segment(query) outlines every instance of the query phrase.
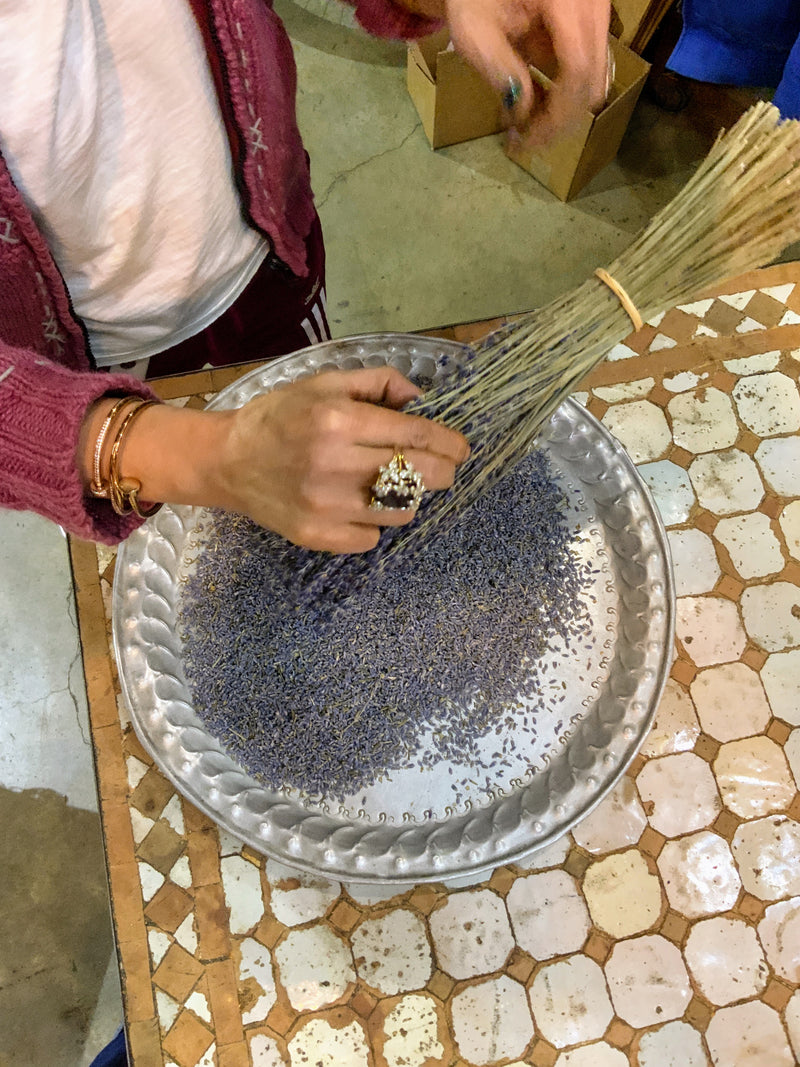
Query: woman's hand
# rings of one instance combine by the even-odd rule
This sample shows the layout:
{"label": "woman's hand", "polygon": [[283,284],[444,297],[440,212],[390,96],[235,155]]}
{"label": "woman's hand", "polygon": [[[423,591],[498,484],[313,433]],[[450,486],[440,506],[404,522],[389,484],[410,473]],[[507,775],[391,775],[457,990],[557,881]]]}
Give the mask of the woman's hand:
{"label": "woman's hand", "polygon": [[[510,121],[528,143],[542,143],[575,125],[587,110],[596,110],[604,104],[607,91],[610,0],[396,0],[411,11],[446,20],[455,48],[508,100]],[[534,84],[529,71],[530,64],[543,72],[553,81],[547,92]]]}
{"label": "woman's hand", "polygon": [[[325,373],[305,378],[258,397],[235,411],[203,412],[161,405],[145,409],[132,426],[119,459],[121,472],[142,482],[141,500],[219,507],[249,515],[254,521],[305,547],[339,553],[361,552],[376,546],[381,526],[401,525],[412,520],[413,512],[369,509],[370,491],[380,469],[399,449],[421,474],[427,490],[444,489],[453,483],[456,466],[468,457],[469,449],[463,436],[432,421],[397,410],[420,392],[394,368],[381,368]],[[92,417],[95,425],[109,402],[104,400]],[[84,448],[88,458],[93,438],[89,431]]]}

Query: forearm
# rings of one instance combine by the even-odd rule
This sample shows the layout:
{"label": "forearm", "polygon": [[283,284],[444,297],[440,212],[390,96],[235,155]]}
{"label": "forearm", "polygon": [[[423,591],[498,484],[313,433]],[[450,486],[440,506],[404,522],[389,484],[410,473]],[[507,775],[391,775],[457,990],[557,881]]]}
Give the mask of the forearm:
{"label": "forearm", "polygon": [[[119,473],[126,479],[135,478],[141,485],[140,500],[152,503],[186,504],[230,508],[236,504],[224,484],[221,473],[223,457],[227,454],[227,441],[233,417],[232,412],[209,412],[158,404],[141,411],[122,440],[118,458]],[[78,465],[85,493],[89,494],[95,471],[95,450],[105,420],[116,402],[113,397],[103,397],[89,409],[83,424],[78,445]],[[108,476],[108,456],[115,433],[122,425],[124,410],[111,428],[106,441],[102,466],[103,481]]]}

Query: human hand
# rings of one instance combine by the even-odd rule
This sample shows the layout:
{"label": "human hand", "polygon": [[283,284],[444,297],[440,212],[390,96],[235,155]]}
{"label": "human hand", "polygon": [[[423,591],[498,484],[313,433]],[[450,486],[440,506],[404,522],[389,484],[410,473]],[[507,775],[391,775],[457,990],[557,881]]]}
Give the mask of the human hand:
{"label": "human hand", "polygon": [[[587,110],[596,110],[604,105],[607,93],[610,0],[437,0],[398,0],[412,11],[447,20],[454,47],[505,97],[511,122],[518,136],[528,143],[543,143],[574,126]],[[546,90],[532,80],[529,67],[534,66],[552,81]]]}
{"label": "human hand", "polygon": [[413,512],[394,510],[374,511],[369,508],[370,490],[379,470],[398,449],[421,474],[427,489],[442,489],[452,485],[456,465],[466,459],[469,449],[463,436],[432,421],[397,411],[420,391],[392,367],[383,367],[344,372],[321,373],[255,398],[235,413],[219,468],[233,507],[292,541],[309,548],[339,553],[364,551],[377,545],[380,526],[399,526],[412,520]]}

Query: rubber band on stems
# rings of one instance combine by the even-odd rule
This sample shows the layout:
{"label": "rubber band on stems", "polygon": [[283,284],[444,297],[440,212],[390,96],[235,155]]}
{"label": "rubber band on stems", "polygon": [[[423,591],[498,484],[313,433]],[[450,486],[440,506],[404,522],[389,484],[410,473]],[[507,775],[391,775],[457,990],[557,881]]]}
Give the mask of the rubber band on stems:
{"label": "rubber band on stems", "polygon": [[640,330],[643,325],[643,321],[635,305],[623,287],[603,268],[597,268],[594,272],[595,276],[605,284],[618,299],[621,305],[629,317],[636,331]]}

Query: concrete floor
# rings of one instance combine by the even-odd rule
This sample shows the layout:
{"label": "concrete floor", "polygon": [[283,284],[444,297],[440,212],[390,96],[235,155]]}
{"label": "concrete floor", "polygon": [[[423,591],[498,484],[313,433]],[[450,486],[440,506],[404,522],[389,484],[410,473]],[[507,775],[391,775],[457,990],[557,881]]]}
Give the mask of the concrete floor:
{"label": "concrete floor", "polygon": [[[617,159],[572,203],[564,206],[504,156],[497,137],[431,152],[405,88],[405,48],[370,40],[358,31],[314,14],[312,1],[276,0],[294,41],[299,64],[299,120],[314,163],[314,184],[327,237],[329,314],[335,334],[418,329],[495,316],[538,305],[572,286],[627,245],[643,223],[682,185],[707,147],[714,128],[742,107],[742,95],[702,91],[688,111],[674,117],[643,100]],[[121,1008],[111,935],[82,676],[66,543],[60,531],[34,517],[0,513],[0,622],[0,863],[4,900],[0,923],[0,1067],[74,1067],[86,1064],[120,1024]]]}

